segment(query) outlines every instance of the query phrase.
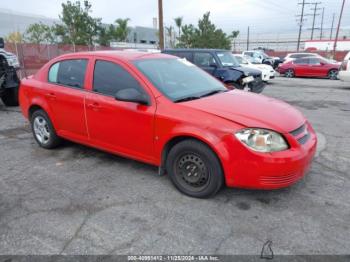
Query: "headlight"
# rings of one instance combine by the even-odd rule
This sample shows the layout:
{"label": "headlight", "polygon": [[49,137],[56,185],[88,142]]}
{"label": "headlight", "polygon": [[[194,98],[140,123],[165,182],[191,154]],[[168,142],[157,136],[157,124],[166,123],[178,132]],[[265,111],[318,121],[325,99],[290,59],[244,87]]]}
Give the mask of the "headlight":
{"label": "headlight", "polygon": [[249,128],[238,131],[234,134],[240,141],[251,149],[255,151],[262,152],[269,152],[282,151],[288,149],[288,145],[284,138],[278,133],[270,130],[254,128]]}

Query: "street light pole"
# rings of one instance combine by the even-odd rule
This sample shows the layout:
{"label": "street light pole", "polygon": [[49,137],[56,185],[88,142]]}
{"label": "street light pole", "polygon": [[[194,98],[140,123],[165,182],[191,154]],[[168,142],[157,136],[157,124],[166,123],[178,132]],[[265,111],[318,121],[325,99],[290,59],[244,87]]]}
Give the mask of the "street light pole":
{"label": "street light pole", "polygon": [[158,7],[159,23],[159,46],[162,51],[164,48],[164,36],[163,19],[163,7],[162,0],[158,0]]}

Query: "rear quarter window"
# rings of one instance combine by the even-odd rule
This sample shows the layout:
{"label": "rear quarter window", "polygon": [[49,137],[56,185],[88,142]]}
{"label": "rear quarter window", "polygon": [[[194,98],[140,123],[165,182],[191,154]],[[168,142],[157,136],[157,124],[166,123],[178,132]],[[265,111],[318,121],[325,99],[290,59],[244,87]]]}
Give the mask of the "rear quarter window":
{"label": "rear quarter window", "polygon": [[84,86],[85,74],[87,66],[87,59],[74,59],[70,60],[66,60],[60,61],[52,65],[49,70],[48,77],[49,82],[72,87],[79,88],[83,88]]}

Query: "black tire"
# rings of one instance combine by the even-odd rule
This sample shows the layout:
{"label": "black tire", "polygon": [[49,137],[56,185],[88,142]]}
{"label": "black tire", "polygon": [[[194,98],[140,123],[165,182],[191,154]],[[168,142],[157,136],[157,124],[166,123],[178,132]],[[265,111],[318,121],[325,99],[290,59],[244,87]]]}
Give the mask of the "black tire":
{"label": "black tire", "polygon": [[329,71],[328,74],[328,78],[332,80],[337,80],[338,78],[338,70],[334,69],[333,69]]}
{"label": "black tire", "polygon": [[6,89],[3,95],[2,94],[2,99],[3,103],[7,106],[18,106],[19,104],[18,94],[19,88],[17,87],[15,88],[10,88]]}
{"label": "black tire", "polygon": [[285,77],[289,78],[293,78],[295,75],[295,73],[293,69],[287,69],[284,75],[285,75]]}
{"label": "black tire", "polygon": [[[61,144],[62,140],[60,137],[58,137],[50,119],[45,111],[41,110],[36,110],[32,115],[30,120],[31,124],[31,126],[34,138],[39,145],[39,146],[44,148],[47,149],[51,149],[55,148]],[[38,131],[37,127],[35,123],[36,121],[41,122],[42,126],[39,128],[44,129]],[[38,132],[43,134],[44,139],[40,140],[39,138]],[[45,136],[43,133],[48,134],[46,133],[50,134],[45,138]]]}
{"label": "black tire", "polygon": [[220,162],[217,156],[208,146],[203,143],[193,139],[189,139],[178,143],[171,149],[166,160],[166,169],[172,182],[179,191],[189,196],[199,198],[208,198],[215,195],[221,188],[224,182],[224,176]]}

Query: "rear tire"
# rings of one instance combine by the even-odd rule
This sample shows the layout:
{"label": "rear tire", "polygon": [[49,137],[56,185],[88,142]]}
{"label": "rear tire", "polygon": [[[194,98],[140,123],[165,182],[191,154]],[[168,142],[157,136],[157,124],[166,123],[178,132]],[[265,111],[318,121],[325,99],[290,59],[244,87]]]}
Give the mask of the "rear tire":
{"label": "rear tire", "polygon": [[61,144],[62,140],[60,137],[58,137],[50,119],[45,111],[41,110],[37,110],[32,114],[31,119],[31,124],[33,135],[36,141],[39,145],[39,146],[44,148],[47,149],[52,149],[56,147]]}
{"label": "rear tire", "polygon": [[284,75],[285,75],[285,77],[289,78],[293,78],[295,75],[295,73],[293,69],[287,69]]}
{"label": "rear tire", "polygon": [[332,80],[337,80],[338,78],[338,70],[334,69],[333,69],[331,70],[330,70],[328,74],[328,78]]}
{"label": "rear tire", "polygon": [[2,99],[3,103],[7,106],[18,106],[19,104],[18,94],[19,88],[17,87],[15,88],[10,88],[6,89],[3,95],[2,94]]}
{"label": "rear tire", "polygon": [[216,154],[206,145],[194,139],[189,139],[178,143],[171,149],[166,160],[166,169],[172,182],[179,191],[189,196],[199,198],[207,198],[215,195],[221,188],[224,182],[224,177],[220,162]]}

